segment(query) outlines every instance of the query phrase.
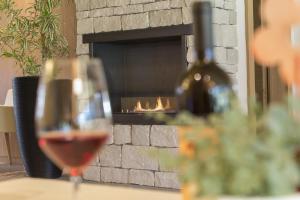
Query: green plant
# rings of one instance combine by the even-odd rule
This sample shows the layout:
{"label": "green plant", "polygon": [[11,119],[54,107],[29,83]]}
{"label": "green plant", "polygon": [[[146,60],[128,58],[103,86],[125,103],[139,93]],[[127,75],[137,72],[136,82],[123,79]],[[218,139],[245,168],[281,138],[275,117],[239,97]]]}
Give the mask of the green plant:
{"label": "green plant", "polygon": [[14,0],[0,0],[0,11],[5,18],[8,19],[8,23],[4,27],[0,29],[0,56],[16,59],[17,65],[21,68],[24,75],[37,75],[40,73],[42,64],[46,59],[57,57],[66,56],[68,53],[68,45],[60,30],[59,16],[56,12],[56,9],[61,5],[61,0],[35,0],[34,3],[25,9],[17,9]]}
{"label": "green plant", "polygon": [[[187,113],[182,113],[174,119],[161,114],[155,117],[160,120],[167,121],[168,124],[180,126],[185,131],[181,131],[180,153],[178,156],[170,155],[163,151],[159,152],[159,157],[161,161],[167,167],[177,168],[178,172],[183,185],[194,185],[196,196],[217,196],[221,195],[244,196],[273,196],[294,193],[300,182],[300,172],[296,157],[296,151],[300,144],[300,128],[299,117],[294,113],[300,113],[300,101],[290,98],[287,103],[278,105],[272,105],[266,112],[262,112],[255,102],[249,109],[249,114],[245,113],[238,107],[238,103],[233,103],[232,108],[222,114],[212,114],[206,119],[195,117]],[[293,113],[289,112],[293,109]]]}

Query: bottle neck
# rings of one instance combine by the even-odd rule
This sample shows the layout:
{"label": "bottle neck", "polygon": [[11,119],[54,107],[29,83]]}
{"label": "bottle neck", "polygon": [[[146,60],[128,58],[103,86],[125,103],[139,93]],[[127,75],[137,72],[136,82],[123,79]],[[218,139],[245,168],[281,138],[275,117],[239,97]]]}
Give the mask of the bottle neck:
{"label": "bottle neck", "polygon": [[197,58],[199,61],[210,62],[214,60],[213,42],[213,38],[212,17],[212,9],[210,3],[206,2],[197,2],[199,3],[195,3],[193,8],[194,24],[195,49],[196,50]]}
{"label": "bottle neck", "polygon": [[208,48],[202,49],[200,50],[196,48],[196,55],[197,61],[199,61],[205,63],[213,62],[214,60],[214,52],[213,48]]}

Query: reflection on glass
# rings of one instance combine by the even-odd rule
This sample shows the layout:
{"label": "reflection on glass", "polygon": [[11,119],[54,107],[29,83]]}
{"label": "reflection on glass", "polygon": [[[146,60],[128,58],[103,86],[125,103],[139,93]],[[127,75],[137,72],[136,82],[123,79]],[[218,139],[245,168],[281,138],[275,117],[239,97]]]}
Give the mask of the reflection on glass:
{"label": "reflection on glass", "polygon": [[71,176],[74,183],[74,193],[75,195],[80,181],[79,178],[85,168],[98,152],[99,148],[103,147],[111,132],[111,110],[109,97],[105,77],[100,60],[91,60],[87,62],[81,62],[75,59],[73,60],[51,60],[47,62],[39,84],[36,113],[36,123],[38,131],[39,144],[43,151],[60,167],[68,172]]}

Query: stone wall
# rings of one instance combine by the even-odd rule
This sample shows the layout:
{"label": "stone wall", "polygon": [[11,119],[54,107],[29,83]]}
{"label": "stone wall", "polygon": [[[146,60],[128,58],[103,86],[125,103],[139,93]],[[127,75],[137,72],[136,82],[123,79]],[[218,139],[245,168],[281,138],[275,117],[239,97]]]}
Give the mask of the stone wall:
{"label": "stone wall", "polygon": [[[168,149],[176,154],[178,147],[178,140],[175,127],[165,126],[160,126],[114,125],[113,130],[113,138],[105,148],[100,156],[93,162],[84,175],[84,179],[102,182],[132,184],[169,188],[179,188],[179,184],[175,173],[164,169],[157,160],[150,159],[145,151],[155,149]],[[117,31],[137,29],[146,29],[152,27],[168,26],[182,24],[189,24],[192,22],[191,11],[191,5],[196,0],[76,0],[77,12],[77,55],[82,58],[88,57],[89,53],[89,49],[88,44],[82,44],[82,35],[91,33]],[[214,6],[213,10],[214,16],[213,15],[216,60],[225,71],[229,74],[232,79],[234,84],[236,84],[236,75],[238,70],[237,27],[236,0],[210,0]],[[193,36],[189,36],[187,43],[187,60],[190,65],[194,60],[193,41]]]}
{"label": "stone wall", "polygon": [[90,180],[98,182],[132,184],[179,189],[179,183],[173,170],[166,169],[160,164],[158,160],[150,156],[149,153],[154,150],[160,149],[164,149],[172,153],[176,153],[178,150],[178,141],[176,128],[171,126],[157,125],[148,126],[140,125],[113,125],[113,136],[97,158],[94,161],[84,173],[84,178]]}

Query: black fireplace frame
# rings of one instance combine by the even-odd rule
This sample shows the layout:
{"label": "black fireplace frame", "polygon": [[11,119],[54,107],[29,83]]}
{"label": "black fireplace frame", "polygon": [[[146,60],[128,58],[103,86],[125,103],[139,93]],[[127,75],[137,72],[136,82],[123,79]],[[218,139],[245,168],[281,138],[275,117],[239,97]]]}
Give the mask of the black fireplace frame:
{"label": "black fireplace frame", "polygon": [[[91,57],[95,57],[94,48],[94,43],[105,43],[122,42],[147,41],[156,41],[169,40],[180,39],[181,43],[182,53],[181,60],[182,64],[181,65],[183,70],[187,68],[188,63],[187,62],[187,36],[192,34],[192,25],[180,24],[182,25],[177,25],[162,27],[158,27],[143,29],[131,30],[108,32],[97,33],[91,34],[87,34],[83,35],[83,43],[89,43],[89,53]],[[150,118],[143,113],[125,113],[119,114],[113,113],[113,119],[115,124],[130,124],[145,125],[160,124],[164,124],[164,123]]]}

